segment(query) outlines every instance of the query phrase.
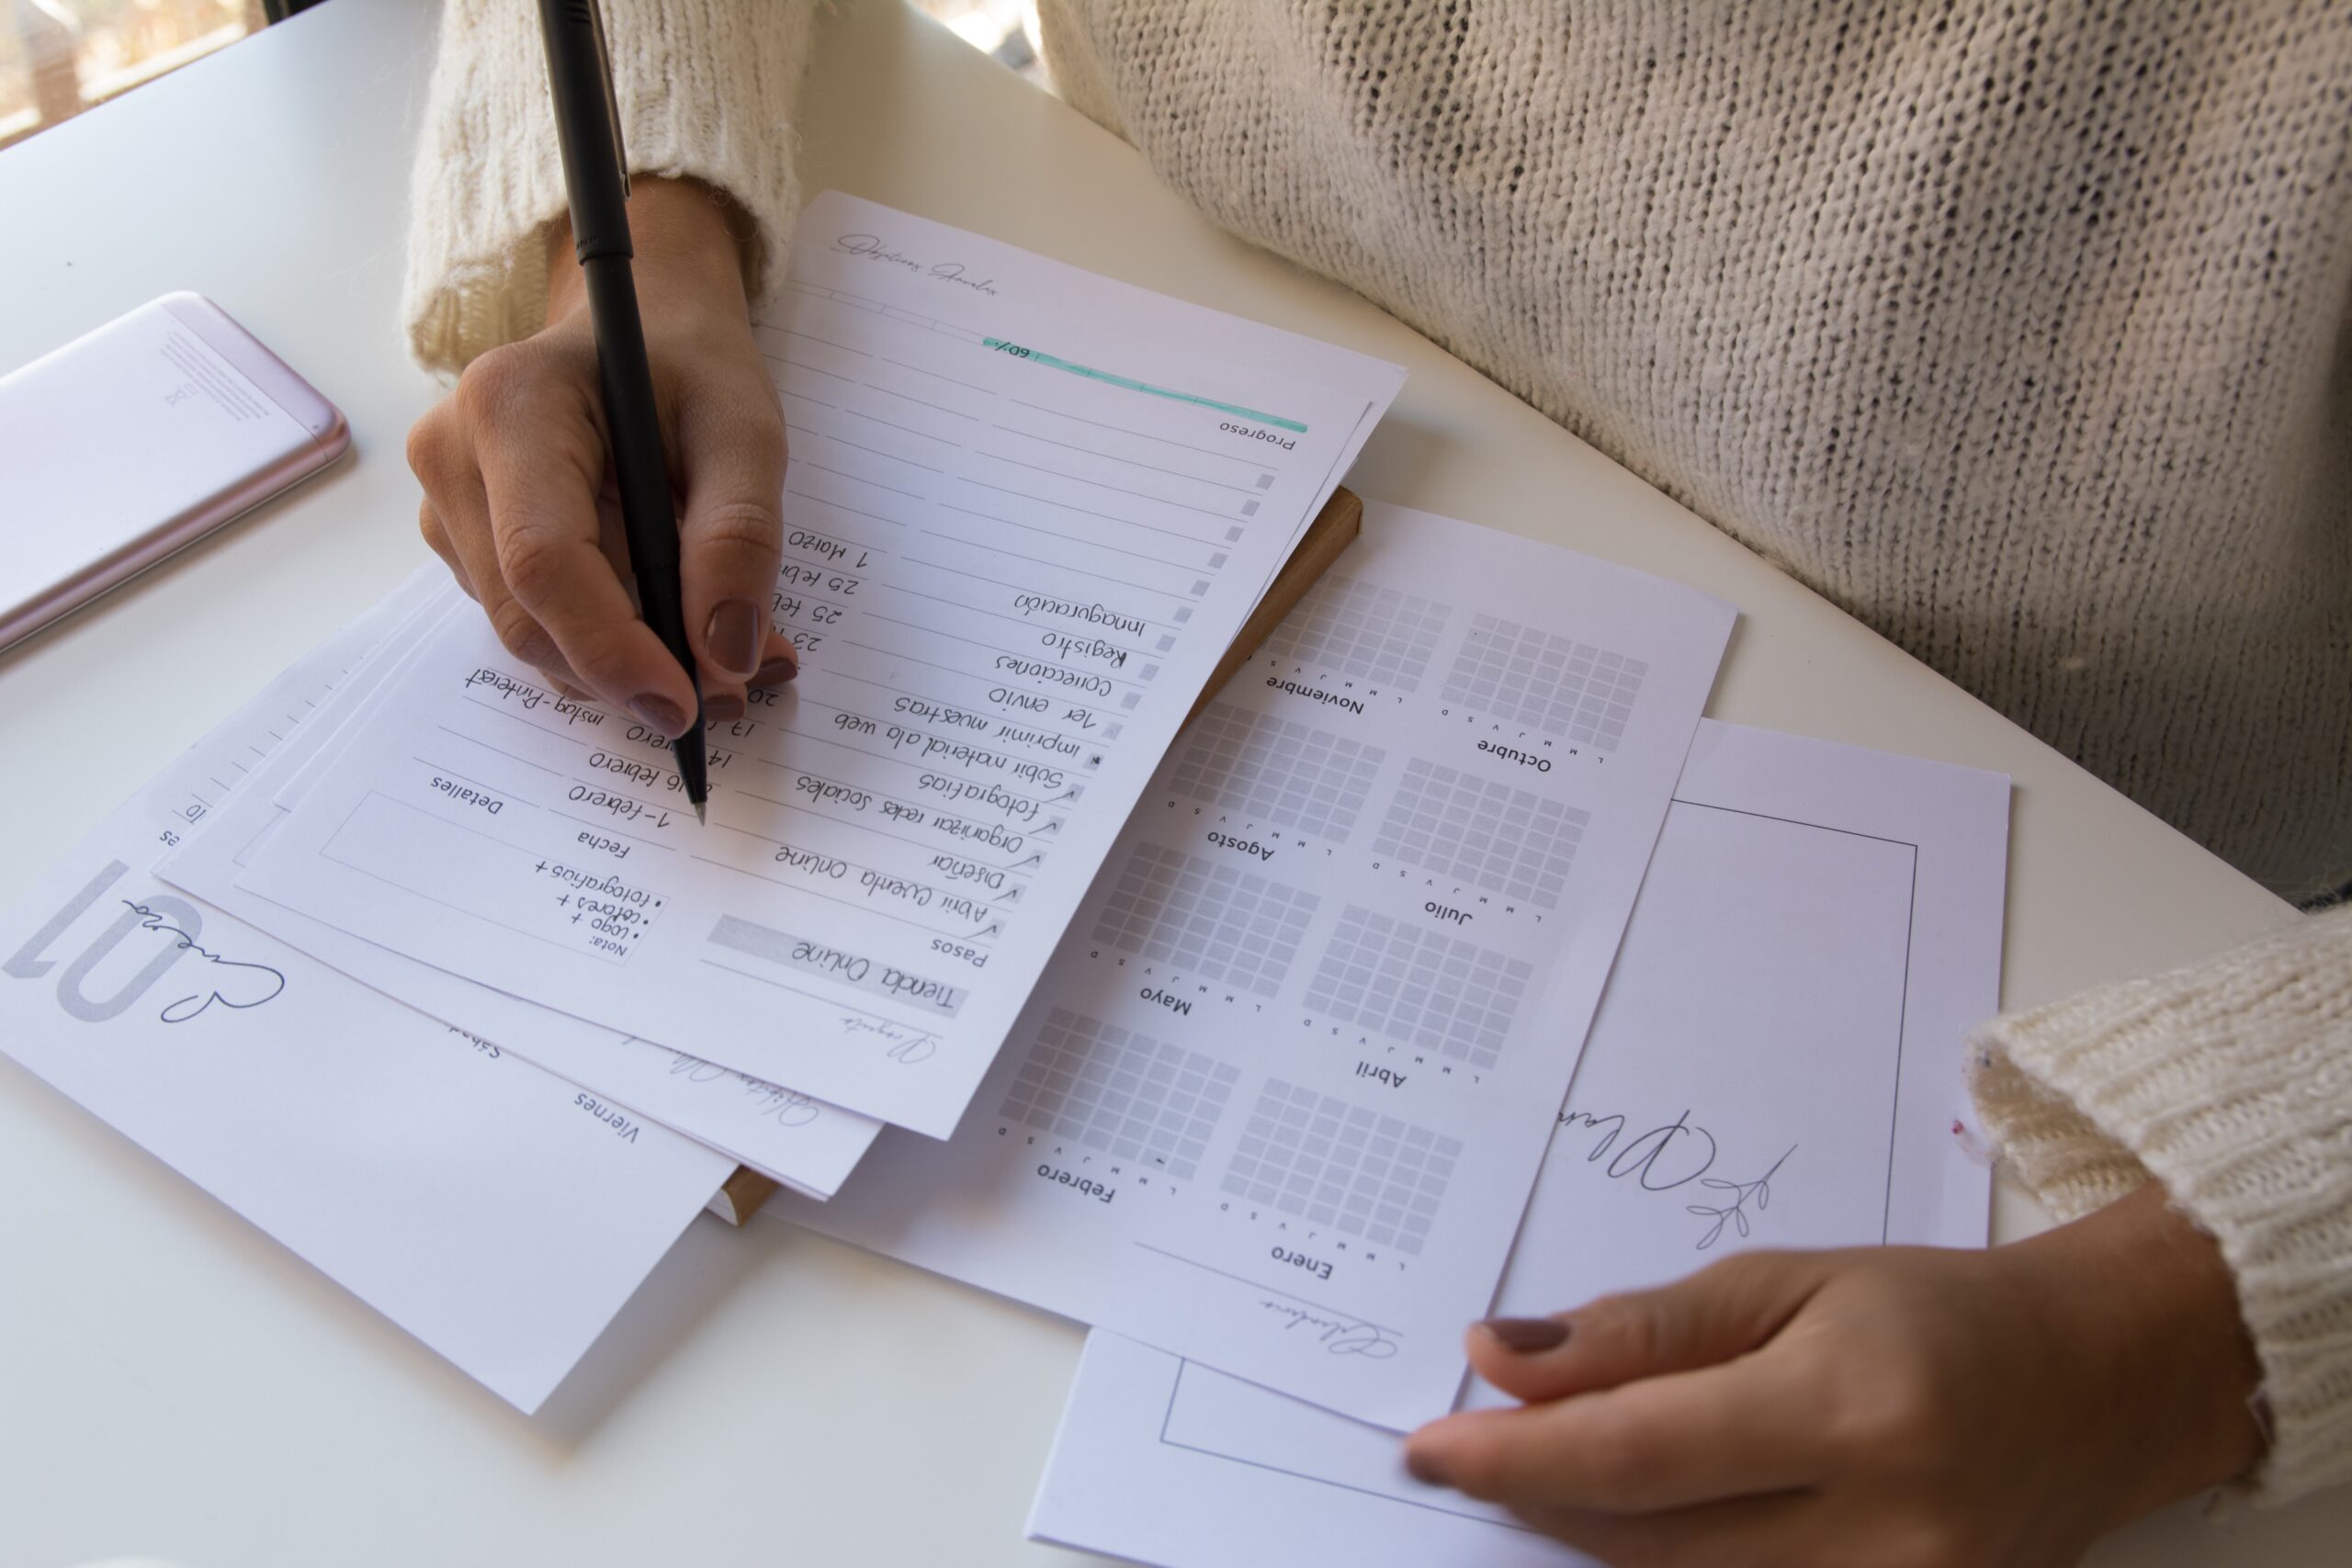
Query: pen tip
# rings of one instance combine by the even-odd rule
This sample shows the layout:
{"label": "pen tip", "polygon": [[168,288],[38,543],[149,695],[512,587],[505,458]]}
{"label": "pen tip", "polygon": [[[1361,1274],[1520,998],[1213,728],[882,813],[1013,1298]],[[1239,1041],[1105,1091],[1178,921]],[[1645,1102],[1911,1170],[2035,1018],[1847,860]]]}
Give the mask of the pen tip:
{"label": "pen tip", "polygon": [[707,802],[695,802],[694,807],[698,824],[707,826]]}

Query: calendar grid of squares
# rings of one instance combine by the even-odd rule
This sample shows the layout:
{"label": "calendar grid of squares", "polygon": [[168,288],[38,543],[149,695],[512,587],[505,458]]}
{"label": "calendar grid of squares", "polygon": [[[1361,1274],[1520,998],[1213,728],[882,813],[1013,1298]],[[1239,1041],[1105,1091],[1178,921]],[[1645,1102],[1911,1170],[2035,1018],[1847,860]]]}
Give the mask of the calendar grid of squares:
{"label": "calendar grid of squares", "polygon": [[1447,680],[1443,693],[1446,701],[1512,719],[1608,753],[1617,747],[1647,669],[1646,663],[1535,628],[1480,614]]}
{"label": "calendar grid of squares", "polygon": [[1415,1257],[1421,1252],[1462,1147],[1460,1141],[1305,1088],[1269,1078],[1250,1118],[1222,1184],[1223,1191]]}
{"label": "calendar grid of squares", "polygon": [[1132,852],[1097,919],[1093,939],[1266,998],[1276,996],[1318,902],[1317,897],[1227,864],[1215,863],[1146,841]]}
{"label": "calendar grid of squares", "polygon": [[1225,704],[1208,706],[1187,729],[1188,743],[1171,774],[1171,787],[1182,794],[1249,814],[1254,819],[1343,842],[1363,809],[1371,784],[1386,754],[1384,750],[1296,722]]}
{"label": "calendar grid of squares", "polygon": [[1307,1009],[1385,1036],[1487,1069],[1497,1063],[1514,1015],[1534,976],[1532,964],[1442,932],[1429,931],[1351,905],[1346,909],[1308,991]]}
{"label": "calendar grid of squares", "polygon": [[1027,1125],[1115,1157],[1146,1163],[1180,1179],[1191,1179],[1239,1078],[1238,1067],[1057,1007],[1051,1010],[1001,1110],[1002,1119]]}
{"label": "calendar grid of squares", "polygon": [[1589,818],[1588,813],[1555,800],[1416,758],[1408,764],[1374,843],[1376,854],[1454,877],[1469,886],[1557,909],[1572,862]]}
{"label": "calendar grid of squares", "polygon": [[1267,651],[1277,658],[1331,670],[1360,680],[1408,692],[1417,690],[1451,613],[1449,606],[1361,580],[1327,576],[1283,621],[1266,642]]}

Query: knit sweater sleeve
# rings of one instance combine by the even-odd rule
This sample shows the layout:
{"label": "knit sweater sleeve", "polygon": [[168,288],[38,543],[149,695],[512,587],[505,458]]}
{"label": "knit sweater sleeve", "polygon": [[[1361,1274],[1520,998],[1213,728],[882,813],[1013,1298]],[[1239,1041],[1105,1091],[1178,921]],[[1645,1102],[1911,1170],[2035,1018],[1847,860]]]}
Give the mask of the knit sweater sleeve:
{"label": "knit sweater sleeve", "polygon": [[[548,227],[563,215],[566,199],[535,5],[529,0],[451,0],[445,16],[412,184],[403,317],[412,354],[428,368],[455,372],[488,348],[534,332],[545,321]],[[630,174],[696,179],[729,196],[753,221],[754,300],[764,304],[779,283],[798,199],[789,119],[811,45],[815,0],[602,0]]]}
{"label": "knit sweater sleeve", "polygon": [[2012,1168],[2062,1222],[2102,1205],[2152,1177],[2163,1183],[2175,1204],[2216,1238],[2235,1280],[2241,1312],[2260,1361],[2271,1448],[2250,1486],[2256,1502],[2278,1502],[2352,1478],[2352,908],[2307,918],[2260,942],[2188,969],[2093,990],[2050,1006],[1993,1021],[1974,1041],[1970,1083],[1984,1122]]}

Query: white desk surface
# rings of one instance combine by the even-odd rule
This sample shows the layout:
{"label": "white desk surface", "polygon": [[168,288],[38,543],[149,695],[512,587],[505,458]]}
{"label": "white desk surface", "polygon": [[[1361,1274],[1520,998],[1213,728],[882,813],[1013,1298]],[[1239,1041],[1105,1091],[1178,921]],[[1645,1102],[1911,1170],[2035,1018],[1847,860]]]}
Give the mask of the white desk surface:
{"label": "white desk surface", "polygon": [[[1076,1327],[766,1221],[741,1232],[701,1221],[538,1418],[526,1420],[12,1063],[0,1064],[0,1562],[39,1568],[134,1551],[209,1568],[273,1564],[1042,1563],[1080,1559],[1022,1542],[1019,1532],[1080,1340]],[[396,321],[408,162],[431,59],[436,7],[415,0],[341,0],[0,154],[0,367],[14,367],[163,291],[209,294],[342,404],[356,433],[351,461],[0,660],[0,904],[10,901],[113,806],[267,678],[424,560],[402,437],[439,389],[404,358]],[[2012,1007],[2202,953],[2290,918],[2262,890],[1360,299],[1225,236],[1153,179],[1127,147],[888,0],[850,0],[829,16],[799,123],[807,189],[833,186],[1154,288],[1404,362],[1412,378],[1349,481],[1361,492],[1557,541],[1696,584],[1745,612],[1713,705],[1715,716],[1998,770],[2016,778],[2005,997]],[[2352,1497],[2341,1495],[2220,1532],[2179,1508],[2107,1543],[2101,1565],[2343,1563]],[[2019,1193],[2003,1190],[1996,1234],[2011,1238],[2043,1224]]]}

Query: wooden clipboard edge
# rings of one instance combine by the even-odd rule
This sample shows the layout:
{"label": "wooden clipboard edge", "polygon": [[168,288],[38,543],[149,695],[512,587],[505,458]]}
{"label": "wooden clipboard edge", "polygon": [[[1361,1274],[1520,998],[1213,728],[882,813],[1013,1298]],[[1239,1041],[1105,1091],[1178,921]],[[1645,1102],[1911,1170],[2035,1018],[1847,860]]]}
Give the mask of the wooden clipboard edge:
{"label": "wooden clipboard edge", "polygon": [[1336,558],[1360,534],[1363,507],[1359,496],[1340,486],[1312,521],[1298,545],[1209,677],[1185,721],[1188,725],[1256,652],[1279,622],[1303,599]]}
{"label": "wooden clipboard edge", "polygon": [[778,1190],[778,1183],[770,1178],[747,1167],[739,1166],[721,1186],[707,1206],[707,1210],[729,1224],[741,1226]]}
{"label": "wooden clipboard edge", "polygon": [[[1359,496],[1339,486],[1307,528],[1297,546],[1210,675],[1185,722],[1189,724],[1253,656],[1279,622],[1295,607],[1360,532],[1363,507]],[[777,1190],[777,1182],[746,1167],[739,1167],[714,1196],[707,1209],[730,1224],[742,1225]]]}

